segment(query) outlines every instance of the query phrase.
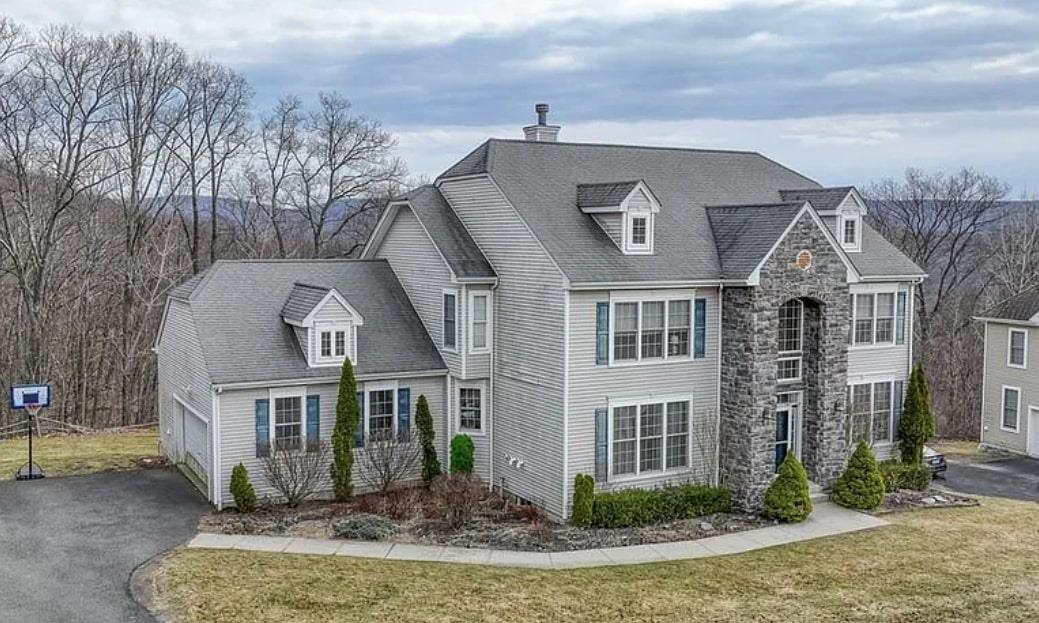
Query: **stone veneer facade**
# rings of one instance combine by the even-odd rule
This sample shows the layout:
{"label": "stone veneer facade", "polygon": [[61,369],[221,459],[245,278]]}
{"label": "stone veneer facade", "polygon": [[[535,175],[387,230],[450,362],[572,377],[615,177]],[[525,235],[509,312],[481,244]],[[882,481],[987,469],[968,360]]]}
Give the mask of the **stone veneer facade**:
{"label": "stone veneer facade", "polygon": [[[732,489],[735,503],[747,509],[760,509],[762,495],[774,476],[777,391],[802,391],[802,458],[810,480],[828,488],[843,470],[846,460],[846,412],[847,344],[850,316],[846,265],[809,213],[804,213],[761,268],[759,286],[726,288],[723,293],[720,465],[723,483]],[[779,307],[793,297],[804,300],[802,383],[777,385],[777,340]],[[797,255],[807,249],[814,255],[811,266],[806,271],[797,266]]]}

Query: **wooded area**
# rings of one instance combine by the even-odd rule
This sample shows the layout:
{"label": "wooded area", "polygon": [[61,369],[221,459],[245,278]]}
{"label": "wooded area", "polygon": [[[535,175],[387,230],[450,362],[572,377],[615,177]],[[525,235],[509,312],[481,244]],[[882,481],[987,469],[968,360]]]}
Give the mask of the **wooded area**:
{"label": "wooded area", "polygon": [[[0,376],[5,382],[47,380],[55,385],[57,400],[48,416],[96,428],[153,421],[157,364],[151,351],[168,289],[219,258],[352,256],[360,249],[387,198],[405,186],[406,166],[395,156],[396,139],[375,120],[354,113],[342,94],[322,93],[311,103],[287,94],[268,110],[254,110],[250,84],[234,70],[204,58],[193,57],[174,42],[127,33],[95,36],[62,26],[31,33],[0,17],[0,293],[6,303],[0,311]],[[1010,189],[999,180],[968,168],[950,175],[909,170],[904,180],[886,180],[866,188],[873,224],[931,275],[917,295],[916,354],[927,366],[940,435],[977,438],[981,377],[981,332],[971,317],[989,305],[1039,283],[1039,206],[1005,200]],[[0,410],[0,427],[13,416]]]}

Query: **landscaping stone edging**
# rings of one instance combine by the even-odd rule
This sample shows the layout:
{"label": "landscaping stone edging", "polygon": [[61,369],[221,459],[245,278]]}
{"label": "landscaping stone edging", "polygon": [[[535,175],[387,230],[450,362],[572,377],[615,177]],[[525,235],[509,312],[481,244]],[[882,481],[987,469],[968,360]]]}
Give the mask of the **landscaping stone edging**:
{"label": "landscaping stone edging", "polygon": [[276,553],[348,556],[402,561],[435,562],[546,569],[566,569],[685,560],[741,553],[769,547],[880,527],[889,523],[881,518],[842,508],[832,503],[817,504],[811,517],[800,524],[783,524],[689,541],[581,550],[551,553],[366,541],[350,541],[293,537],[239,535],[200,533],[186,546],[193,549],[227,549]]}

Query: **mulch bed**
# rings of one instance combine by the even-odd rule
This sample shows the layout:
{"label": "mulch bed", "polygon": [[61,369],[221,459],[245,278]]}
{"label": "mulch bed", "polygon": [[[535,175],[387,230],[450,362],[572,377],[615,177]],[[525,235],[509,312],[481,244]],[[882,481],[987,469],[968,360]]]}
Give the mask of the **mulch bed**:
{"label": "mulch bed", "polygon": [[874,514],[882,514],[916,510],[926,508],[941,508],[977,506],[979,502],[974,498],[943,490],[930,489],[925,491],[901,490],[886,494],[883,504]]}
{"label": "mulch bed", "polygon": [[489,494],[480,503],[471,521],[461,528],[453,528],[445,520],[434,497],[426,489],[408,489],[385,494],[366,494],[345,503],[309,502],[292,509],[282,506],[266,506],[250,514],[241,514],[234,511],[213,512],[200,519],[199,529],[204,532],[333,538],[332,526],[337,520],[359,513],[376,514],[391,521],[398,531],[386,539],[393,542],[524,551],[555,552],[691,540],[774,525],[774,521],[754,515],[735,513],[719,513],[693,519],[637,528],[609,529],[582,529],[549,521],[532,507],[508,505],[497,496]]}

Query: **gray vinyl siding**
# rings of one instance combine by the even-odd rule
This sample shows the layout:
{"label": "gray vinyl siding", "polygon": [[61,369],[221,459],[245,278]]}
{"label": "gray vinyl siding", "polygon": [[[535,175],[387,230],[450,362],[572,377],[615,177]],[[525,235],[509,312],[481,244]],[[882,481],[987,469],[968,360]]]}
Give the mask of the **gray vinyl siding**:
{"label": "gray vinyl siding", "polygon": [[[226,390],[218,395],[220,438],[221,485],[224,506],[234,506],[229,490],[231,470],[240,462],[244,465],[259,498],[270,497],[277,500],[277,493],[267,482],[263,473],[262,459],[256,458],[255,400],[269,398],[271,388],[285,388],[297,386],[287,385],[267,388]],[[444,430],[445,397],[443,376],[399,379],[398,388],[409,387],[411,392],[411,427],[415,430],[416,403],[420,395],[426,395],[436,432]],[[306,396],[320,395],[320,435],[322,440],[330,443],[335,421],[335,410],[338,393],[338,384],[307,385],[304,392]],[[354,486],[356,491],[362,492],[367,489],[361,471],[363,449],[355,448]],[[330,486],[326,478],[323,482],[321,498],[330,497]],[[436,442],[442,457],[446,456],[446,444],[441,437]],[[420,478],[421,462],[416,467],[414,478]],[[358,391],[364,391],[364,382],[358,382]],[[270,414],[272,425],[274,416],[272,401]]]}
{"label": "gray vinyl siding", "polygon": [[[704,298],[707,302],[706,347],[705,358],[672,362],[614,366],[596,365],[596,303],[611,301],[611,292],[572,292],[570,299],[570,316],[569,461],[569,476],[567,484],[567,504],[571,500],[573,476],[579,473],[594,475],[595,410],[619,401],[692,395],[691,426],[713,432],[717,427],[719,377],[718,343],[720,320],[718,289],[613,292],[613,297],[666,298]],[[692,440],[690,444],[691,456],[689,469],[614,483],[602,483],[599,488],[651,487],[670,482],[709,482],[713,480],[714,456],[704,457],[705,452],[714,453],[714,448],[706,449],[709,444]]]}
{"label": "gray vinyl siding", "polygon": [[[472,352],[468,347],[470,340],[469,330],[472,314],[470,299],[470,292],[477,291],[487,293],[491,291],[488,285],[470,285],[465,288],[461,315],[459,323],[460,332],[465,332],[463,343],[467,345],[465,360],[464,373],[460,378],[471,379],[487,379],[490,375],[490,352]],[[492,313],[491,322],[491,332],[494,328],[493,307],[493,293],[488,311]],[[489,342],[493,344],[493,333],[489,336]]]}
{"label": "gray vinyl siding", "polygon": [[911,284],[854,284],[849,287],[851,294],[902,291],[907,291],[906,334],[905,343],[880,346],[848,346],[848,383],[852,384],[872,380],[877,377],[884,377],[893,380],[906,380],[911,370],[910,352],[913,329],[913,316],[911,308],[912,299]]}
{"label": "gray vinyl siding", "polygon": [[170,299],[162,332],[158,346],[158,408],[160,427],[160,436],[164,454],[177,462],[181,457],[174,455],[182,444],[174,437],[179,434],[179,427],[174,424],[174,393],[191,408],[207,419],[211,418],[212,402],[211,387],[205,360],[188,303],[177,299]]}
{"label": "gray vinyl siding", "polygon": [[[491,442],[493,425],[490,415],[491,398],[489,393],[490,383],[488,379],[464,380],[452,377],[448,380],[451,393],[450,406],[450,417],[446,423],[449,428],[446,438],[448,447],[448,452],[442,462],[446,471],[450,465],[449,445],[451,438],[460,433],[469,436],[474,445],[474,471],[484,482],[489,484],[492,478],[491,469]],[[460,402],[460,387],[480,386],[481,392],[481,398],[483,402],[483,435],[459,430]]]}
{"label": "gray vinyl siding", "polygon": [[491,405],[494,430],[493,473],[495,486],[503,484],[507,491],[535,502],[557,518],[564,514],[563,488],[564,339],[564,278],[524,223],[493,182],[482,177],[444,181],[440,189],[498,274],[499,284],[494,294],[493,384]]}
{"label": "gray vinyl siding", "polygon": [[443,292],[444,288],[456,290],[460,299],[464,290],[452,282],[452,273],[441,255],[410,208],[401,206],[374,256],[387,260],[408,296],[427,331],[452,374],[461,376],[462,372],[461,349],[465,346],[464,325],[457,317],[458,336],[456,353],[443,348]]}
{"label": "gray vinyl siding", "polygon": [[624,215],[621,213],[605,213],[603,214],[594,214],[593,217],[600,226],[619,248],[623,248],[623,223]]}
{"label": "gray vinyl siding", "polygon": [[[985,322],[985,368],[981,434],[981,443],[1024,454],[1028,449],[1029,424],[1028,420],[1029,406],[1039,407],[1039,329],[994,322]],[[1018,431],[1014,432],[1001,428],[1003,386],[1020,388]],[[1027,344],[1026,369],[1008,367],[1009,328],[1022,329],[1028,331]]]}

